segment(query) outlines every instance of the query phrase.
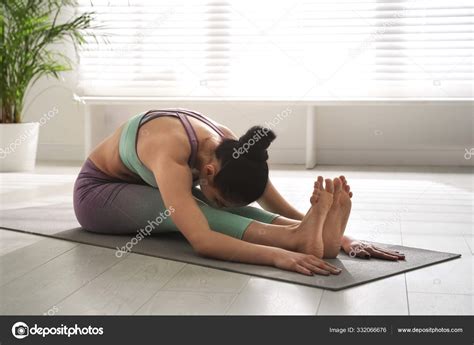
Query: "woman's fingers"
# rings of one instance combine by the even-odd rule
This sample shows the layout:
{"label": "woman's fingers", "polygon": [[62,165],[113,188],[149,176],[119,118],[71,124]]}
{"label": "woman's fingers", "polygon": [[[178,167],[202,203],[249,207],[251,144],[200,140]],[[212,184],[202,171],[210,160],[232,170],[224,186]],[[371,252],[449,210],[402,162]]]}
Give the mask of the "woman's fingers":
{"label": "woman's fingers", "polygon": [[378,246],[372,245],[373,248],[379,251],[382,251],[392,255],[397,255],[398,251],[392,250],[384,247],[380,247]]}
{"label": "woman's fingers", "polygon": [[368,251],[362,248],[359,248],[355,250],[355,252],[357,257],[361,257],[363,258],[370,259],[371,255]]}
{"label": "woman's fingers", "polygon": [[350,252],[348,253],[351,257],[355,256],[370,259],[368,258],[373,257],[388,260],[405,260],[405,255],[399,251],[388,249],[383,247],[379,247],[369,243],[360,242],[360,243],[354,245],[350,248]]}
{"label": "woman's fingers", "polygon": [[374,257],[382,259],[391,260],[398,260],[398,257],[394,255],[389,254],[378,250],[374,247],[367,247],[367,251]]}
{"label": "woman's fingers", "polygon": [[331,272],[333,274],[338,274],[342,272],[342,271],[340,268],[330,264],[329,262],[324,261],[320,260],[322,261],[317,261],[319,267],[326,270],[327,271]]}
{"label": "woman's fingers", "polygon": [[299,264],[296,264],[295,268],[296,270],[296,272],[306,275],[311,276],[313,275],[312,271],[305,267]]}
{"label": "woman's fingers", "polygon": [[405,254],[401,253],[397,253],[399,254],[395,254],[397,255],[399,260],[405,260]]}
{"label": "woman's fingers", "polygon": [[342,270],[338,267],[328,262],[324,261],[323,262],[324,264],[336,270],[337,270],[341,271]]}
{"label": "woman's fingers", "polygon": [[313,265],[331,272],[331,273],[338,274],[343,270],[340,268],[315,256],[312,255],[307,257],[309,263],[313,264]]}
{"label": "woman's fingers", "polygon": [[318,267],[308,262],[305,261],[301,263],[301,265],[308,269],[317,274],[329,276],[327,275],[330,275],[330,272],[324,269]]}
{"label": "woman's fingers", "polygon": [[323,268],[333,274],[337,275],[341,273],[342,271],[342,270],[333,266],[328,264],[329,263],[325,263],[322,268]]}
{"label": "woman's fingers", "polygon": [[401,260],[405,259],[405,255],[402,253],[398,251],[391,250],[381,247],[375,247],[376,250],[386,253],[390,255],[396,256],[399,260]]}

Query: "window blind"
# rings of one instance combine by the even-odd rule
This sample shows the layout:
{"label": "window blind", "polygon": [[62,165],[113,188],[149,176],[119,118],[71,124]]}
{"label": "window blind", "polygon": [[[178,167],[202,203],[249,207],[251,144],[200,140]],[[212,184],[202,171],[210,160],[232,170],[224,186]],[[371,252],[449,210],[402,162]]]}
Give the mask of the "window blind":
{"label": "window blind", "polygon": [[253,1],[245,0],[186,1],[158,0],[129,1],[79,0],[78,11],[96,11],[96,23],[99,27],[93,30],[98,40],[90,38],[87,46],[80,52],[79,85],[81,95],[106,96],[206,97],[235,98],[315,99],[420,98],[464,98],[473,96],[474,4],[471,0],[358,0]]}

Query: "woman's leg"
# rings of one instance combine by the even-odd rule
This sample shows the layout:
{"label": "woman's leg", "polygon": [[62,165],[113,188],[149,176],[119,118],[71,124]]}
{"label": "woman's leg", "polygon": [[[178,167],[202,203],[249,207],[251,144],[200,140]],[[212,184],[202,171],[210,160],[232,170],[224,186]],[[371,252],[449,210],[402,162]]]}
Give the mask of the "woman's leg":
{"label": "woman's leg", "polygon": [[91,160],[87,160],[84,164],[74,185],[74,207],[77,218],[82,227],[89,231],[110,234],[133,234],[143,229],[148,233],[150,229],[154,231],[165,229],[173,232],[173,226],[170,219],[170,210],[166,209],[160,198],[156,197],[156,189],[143,184],[126,183],[105,174],[96,167]]}
{"label": "woman's leg", "polygon": [[[161,197],[159,190],[148,185],[125,183],[109,177],[96,168],[91,161],[87,161],[84,166],[76,182],[74,192],[74,206],[79,223],[87,230],[95,232],[113,234],[133,234],[141,230],[147,233],[152,233],[179,231],[171,219],[172,210],[167,210]],[[270,233],[277,230],[281,232],[286,227],[276,226],[269,227],[266,223],[257,222],[252,219],[211,207],[201,200],[196,200],[207,219],[212,230],[220,232],[241,239],[249,226],[253,231]],[[293,248],[294,244],[290,236],[291,232],[269,235],[268,244],[278,244],[286,248]],[[259,215],[259,219],[269,222],[277,216],[261,210],[253,212]]]}
{"label": "woman's leg", "polygon": [[[74,197],[74,206],[79,223],[87,230],[95,232],[111,234],[133,234],[138,232],[155,233],[174,231],[179,231],[171,218],[172,210],[166,209],[158,189],[145,185],[133,184],[114,181],[99,171],[91,171],[94,167],[89,166],[84,168],[75,184]],[[312,207],[299,226],[291,225],[276,225],[264,223],[219,209],[214,208],[197,199],[198,203],[212,230],[249,242],[277,247],[311,254],[322,257],[322,229],[327,212],[324,208],[328,207],[327,203],[317,203],[319,194],[324,192],[320,186],[314,190],[311,199]],[[327,190],[331,194],[332,183],[327,180]]]}
{"label": "woman's leg", "polygon": [[283,216],[255,207],[251,206],[243,206],[245,207],[231,208],[226,208],[225,210],[231,213],[240,215],[247,218],[253,219],[262,223],[278,225],[295,225],[300,224],[301,221],[296,220],[287,218]]}
{"label": "woman's leg", "polygon": [[279,225],[297,225],[301,223],[301,220],[298,220],[287,218],[283,216],[277,216],[272,222],[272,224]]}
{"label": "woman's leg", "polygon": [[[331,194],[331,200],[334,189],[332,180],[326,179],[326,190],[323,189],[323,181],[318,180],[314,187],[313,194],[311,198],[311,207],[302,221],[292,220],[264,210],[250,206],[235,208],[226,208],[221,210],[243,217],[246,221],[240,224],[239,236],[234,236],[246,241],[264,245],[273,246],[304,253],[309,253],[322,258],[324,245],[322,236],[323,228],[327,214],[327,203],[316,204],[321,193]],[[193,192],[194,196],[205,203],[206,199],[200,190],[196,188]],[[215,224],[215,219],[212,215],[208,220],[211,224]],[[209,210],[206,214],[212,214],[213,211]],[[217,218],[220,218],[220,213],[216,213]],[[214,212],[219,209],[211,208]],[[253,222],[248,222],[249,219],[253,219]],[[218,224],[222,226],[226,224]]]}
{"label": "woman's leg", "polygon": [[[282,216],[274,213],[272,213],[263,209],[251,206],[242,206],[244,207],[225,208],[224,210],[231,213],[239,215],[243,217],[252,219],[257,221],[261,223],[279,225],[295,225],[300,224],[301,221],[288,218]],[[206,203],[208,203],[203,193],[197,188],[193,188],[193,195],[200,200]]]}
{"label": "woman's leg", "polygon": [[[157,189],[150,186],[124,183],[104,183],[93,188],[85,195],[83,200],[75,205],[76,214],[80,224],[88,231],[109,234],[134,234],[138,232],[150,234],[179,231],[171,218],[172,210],[167,210]],[[296,250],[299,237],[296,233],[296,228],[292,227],[264,223],[219,209],[214,208],[199,200],[196,200],[207,220],[212,230],[246,241],[284,248],[290,250]]]}
{"label": "woman's leg", "polygon": [[351,210],[351,199],[352,193],[348,184],[344,176],[340,176],[340,178],[334,178],[334,192],[333,203],[326,219],[323,231],[324,253],[324,258],[335,258],[340,252],[342,241]]}
{"label": "woman's leg", "polygon": [[[238,207],[221,209],[223,212],[234,214],[253,221],[242,224],[241,229],[242,234],[237,237],[249,242],[278,247],[290,250],[296,250],[298,246],[299,240],[296,231],[298,226],[301,222],[284,217],[253,206]],[[193,188],[193,195],[203,203],[207,203],[205,196],[198,188]],[[217,216],[221,215],[218,212]]]}
{"label": "woman's leg", "polygon": [[[333,180],[335,187],[333,203],[324,223],[322,240],[324,245],[324,258],[335,258],[339,254],[342,241],[351,210],[351,201],[352,193],[348,184],[344,176]],[[300,251],[301,245],[301,234],[297,231],[300,227],[301,221],[290,219],[284,217],[278,216],[271,223],[278,227],[259,225],[252,223],[247,230],[243,239],[255,243],[271,245],[296,251]],[[254,212],[249,207],[244,207],[238,212],[245,215],[247,211],[251,216]],[[273,234],[274,230],[284,233]]]}
{"label": "woman's leg", "polygon": [[311,207],[303,219],[299,224],[287,225],[278,225],[268,224],[263,227],[257,223],[251,224],[245,233],[242,239],[254,243],[275,246],[299,252],[314,255],[322,259],[324,252],[323,233],[323,229],[326,218],[332,203],[334,188],[331,179],[326,179],[326,189],[323,189],[323,183],[315,182],[313,193],[310,199]]}

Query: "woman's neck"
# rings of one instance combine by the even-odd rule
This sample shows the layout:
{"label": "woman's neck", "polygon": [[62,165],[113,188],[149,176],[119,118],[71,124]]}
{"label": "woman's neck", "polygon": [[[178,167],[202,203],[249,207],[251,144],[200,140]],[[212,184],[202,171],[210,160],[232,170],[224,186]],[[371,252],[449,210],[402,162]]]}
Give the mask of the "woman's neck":
{"label": "woman's neck", "polygon": [[214,159],[215,153],[217,146],[221,143],[221,139],[210,135],[202,139],[199,143],[197,157],[197,164],[196,168],[200,170],[204,164],[208,164]]}

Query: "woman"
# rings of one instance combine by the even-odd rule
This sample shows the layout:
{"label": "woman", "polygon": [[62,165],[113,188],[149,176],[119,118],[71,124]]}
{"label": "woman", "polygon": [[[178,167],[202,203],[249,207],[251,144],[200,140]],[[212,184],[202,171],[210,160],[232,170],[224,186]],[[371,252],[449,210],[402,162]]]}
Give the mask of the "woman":
{"label": "woman", "polygon": [[[276,136],[271,130],[256,126],[251,128],[239,139],[227,128],[194,111],[180,109],[151,110],[134,116],[95,148],[83,166],[74,187],[74,208],[79,223],[87,230],[100,233],[117,234],[133,234],[161,215],[161,223],[153,229],[153,233],[180,231],[198,254],[218,259],[273,266],[307,275],[320,274],[339,274],[342,270],[322,259],[337,257],[341,247],[347,252],[359,256],[372,256],[395,260],[403,258],[403,254],[364,244],[343,236],[350,212],[352,192],[344,177],[325,180],[321,177],[315,182],[311,197],[309,211],[304,215],[291,206],[278,192],[268,178],[267,149]],[[258,201],[264,210],[245,205]]]}

